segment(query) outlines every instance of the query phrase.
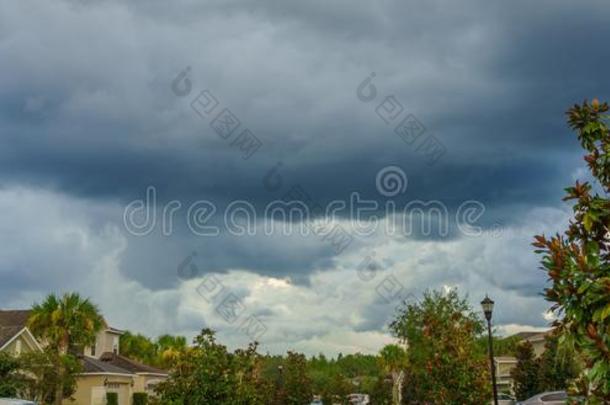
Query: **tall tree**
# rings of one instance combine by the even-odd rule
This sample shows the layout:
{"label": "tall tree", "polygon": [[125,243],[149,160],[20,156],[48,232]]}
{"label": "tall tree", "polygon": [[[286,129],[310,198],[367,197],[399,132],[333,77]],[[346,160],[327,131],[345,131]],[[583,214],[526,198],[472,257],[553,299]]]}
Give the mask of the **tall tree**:
{"label": "tall tree", "polygon": [[407,305],[399,310],[397,318],[389,325],[394,335],[408,343],[407,355],[408,359],[408,371],[405,383],[405,400],[416,402],[426,402],[433,398],[441,404],[478,404],[488,403],[491,396],[487,363],[485,353],[475,340],[484,330],[483,323],[479,316],[474,312],[465,299],[460,298],[456,290],[446,293],[435,291],[425,293],[421,302]]}
{"label": "tall tree", "polygon": [[610,401],[610,201],[607,196],[610,191],[610,134],[607,123],[609,105],[594,99],[590,104],[586,101],[579,105],[574,105],[567,113],[569,126],[576,131],[581,145],[586,151],[585,159],[596,183],[597,192],[593,192],[593,186],[587,182],[581,183],[577,181],[575,185],[566,189],[567,193],[565,200],[576,201],[573,207],[574,215],[565,234],[548,238],[543,235],[536,236],[533,244],[542,255],[542,269],[547,272],[552,284],[545,291],[546,299],[553,303],[552,307],[559,319],[555,324],[561,334],[560,344],[577,350],[584,359],[586,370],[576,385],[578,393],[585,396],[591,405]]}
{"label": "tall tree", "polygon": [[134,334],[129,331],[125,331],[120,337],[120,343],[121,355],[128,357],[134,360],[148,364],[157,365],[158,359],[158,346],[146,336],[139,334]]}
{"label": "tall tree", "polygon": [[571,381],[577,377],[579,373],[579,366],[572,352],[558,346],[558,337],[552,334],[545,337],[545,349],[539,360],[538,390],[543,391],[548,391],[563,390],[567,389]]}
{"label": "tall tree", "polygon": [[214,330],[204,329],[194,340],[194,347],[184,351],[178,358],[171,370],[169,379],[159,384],[157,390],[163,404],[205,405],[210,404],[255,405],[266,405],[270,403],[271,392],[270,385],[263,381],[260,357],[256,352],[257,344],[250,344],[246,350],[239,349],[232,353],[228,352],[225,346],[217,342]]}
{"label": "tall tree", "polygon": [[380,368],[387,374],[391,375],[393,388],[392,389],[392,398],[394,404],[400,404],[402,395],[402,384],[404,377],[404,371],[407,366],[407,353],[403,348],[395,344],[390,344],[383,347],[379,354]]}
{"label": "tall tree", "polygon": [[158,354],[155,363],[161,367],[166,368],[170,368],[187,349],[187,345],[186,338],[182,336],[174,336],[166,334],[161,336],[157,339],[156,346]]}
{"label": "tall tree", "polygon": [[248,345],[246,350],[239,349],[234,352],[235,364],[235,370],[237,382],[236,391],[236,399],[234,403],[237,405],[267,405],[271,403],[273,399],[273,386],[272,382],[264,379],[262,371],[263,367],[263,359],[257,352],[258,345],[256,342]]}
{"label": "tall tree", "polygon": [[532,344],[528,341],[526,341],[517,346],[515,356],[517,360],[517,365],[510,373],[514,383],[514,389],[516,398],[521,401],[530,398],[538,392],[539,382],[538,383],[539,369],[538,362],[535,356]]}
{"label": "tall tree", "polygon": [[311,380],[307,373],[307,364],[305,356],[302,354],[288,351],[286,359],[283,366],[283,372],[281,384],[284,397],[283,404],[290,405],[302,405],[309,404],[313,396]]}
{"label": "tall tree", "polygon": [[204,329],[194,340],[195,347],[182,356],[170,374],[170,378],[158,386],[159,392],[164,402],[173,401],[181,401],[186,405],[202,405],[210,403],[224,404],[231,403],[234,399],[236,380],[233,370],[232,357],[225,347],[216,341],[215,334],[211,329]]}
{"label": "tall tree", "polygon": [[28,324],[32,332],[43,341],[47,343],[49,349],[54,355],[50,357],[54,364],[57,377],[57,383],[55,389],[55,405],[61,405],[64,395],[64,382],[70,379],[72,368],[65,365],[71,363],[69,349],[79,349],[94,343],[97,334],[102,328],[103,320],[96,306],[87,299],[83,299],[77,293],[66,293],[61,297],[51,294],[40,304],[35,304],[32,309]]}

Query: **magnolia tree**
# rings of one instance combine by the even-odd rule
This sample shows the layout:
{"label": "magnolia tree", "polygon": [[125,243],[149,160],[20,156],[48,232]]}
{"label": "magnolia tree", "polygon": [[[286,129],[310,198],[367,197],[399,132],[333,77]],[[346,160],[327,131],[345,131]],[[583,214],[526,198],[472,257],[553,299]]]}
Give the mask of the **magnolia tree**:
{"label": "magnolia tree", "polygon": [[550,276],[551,286],[545,290],[546,299],[554,304],[551,309],[558,315],[555,325],[561,334],[560,345],[577,351],[584,361],[586,368],[572,388],[575,394],[584,396],[588,404],[610,403],[610,207],[608,195],[610,191],[610,136],[607,124],[608,104],[594,100],[590,103],[585,101],[582,105],[574,105],[567,113],[570,127],[576,131],[581,145],[586,151],[585,160],[595,180],[594,184],[577,182],[574,186],[566,189],[567,193],[565,200],[574,201],[574,216],[565,234],[550,237],[536,236],[534,245],[543,256],[542,267]]}

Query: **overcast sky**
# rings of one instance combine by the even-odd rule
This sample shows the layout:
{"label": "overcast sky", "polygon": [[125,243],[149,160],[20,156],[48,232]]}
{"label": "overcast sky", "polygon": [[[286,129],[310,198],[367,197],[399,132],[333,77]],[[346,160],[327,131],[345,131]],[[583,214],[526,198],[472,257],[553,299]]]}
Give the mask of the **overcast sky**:
{"label": "overcast sky", "polygon": [[[223,341],[235,348],[251,339],[239,326],[255,315],[263,351],[280,352],[291,349],[308,353],[373,352],[392,339],[386,327],[400,298],[416,299],[427,289],[457,288],[476,306],[487,292],[497,302],[494,321],[502,333],[546,327],[548,305],[540,296],[546,281],[530,245],[533,234],[562,231],[569,219],[571,208],[561,202],[562,188],[587,175],[576,138],[565,125],[564,112],[573,103],[592,97],[608,99],[609,2],[553,0],[500,2],[314,0],[310,1],[180,0],[167,5],[165,1],[0,1],[0,308],[25,308],[52,292],[77,291],[93,300],[113,326],[156,336],[164,332],[192,336],[205,326],[218,330]],[[348,233],[351,242],[338,250],[329,235],[265,232],[265,206],[290,194],[297,186],[319,205],[349,200],[354,192],[380,206],[436,201],[448,208],[449,232],[437,227],[390,234],[379,228],[365,236],[353,231],[349,212],[339,212],[331,225]],[[155,188],[154,227],[144,236],[133,235],[123,218],[137,200],[145,200],[148,187]],[[235,200],[250,203],[257,217],[252,234],[236,235],[222,226],[225,209]],[[219,228],[217,236],[195,234],[187,209],[203,199],[218,209],[206,224]],[[237,317],[226,319],[221,308],[226,297],[237,297]],[[163,209],[177,204],[171,229],[163,233]],[[382,176],[393,171],[400,188],[385,192]],[[404,118],[421,126],[417,133],[400,131]],[[385,215],[380,207],[375,213],[381,225],[403,215]],[[400,296],[387,297],[389,282],[399,281]],[[462,204],[469,201],[485,211],[464,211]],[[240,126],[218,127],[228,117]],[[211,287],[222,289],[215,298],[206,293]]]}

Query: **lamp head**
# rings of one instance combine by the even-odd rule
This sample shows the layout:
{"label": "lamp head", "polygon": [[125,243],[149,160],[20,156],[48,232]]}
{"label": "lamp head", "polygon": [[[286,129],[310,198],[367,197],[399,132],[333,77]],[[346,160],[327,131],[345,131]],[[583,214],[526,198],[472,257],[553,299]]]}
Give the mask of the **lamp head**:
{"label": "lamp head", "polygon": [[490,321],[492,316],[494,305],[494,301],[492,300],[486,295],[485,300],[481,301],[481,305],[483,309],[485,316],[485,318],[489,321]]}

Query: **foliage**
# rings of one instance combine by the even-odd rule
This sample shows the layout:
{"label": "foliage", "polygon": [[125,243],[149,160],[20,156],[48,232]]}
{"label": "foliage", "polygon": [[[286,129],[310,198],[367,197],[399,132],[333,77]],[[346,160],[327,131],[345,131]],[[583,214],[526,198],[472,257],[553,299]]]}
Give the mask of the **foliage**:
{"label": "foliage", "polygon": [[[522,341],[518,336],[500,337],[493,336],[494,355],[499,357],[500,356],[515,356],[517,352],[518,348]],[[487,351],[489,343],[488,342],[488,335],[482,335],[477,338],[477,343],[482,351]]]}
{"label": "foliage", "polygon": [[538,362],[535,356],[532,344],[528,340],[517,346],[517,350],[515,356],[517,360],[517,365],[511,372],[511,377],[514,383],[514,390],[516,398],[521,401],[529,398],[537,394],[539,383],[538,384],[539,367]]}
{"label": "foliage", "polygon": [[394,403],[400,403],[402,395],[402,380],[404,377],[404,370],[407,365],[407,352],[401,347],[393,343],[382,348],[379,354],[379,363],[382,371],[391,376],[393,385],[392,392],[392,396]]}
{"label": "foliage", "polygon": [[[34,351],[25,353],[20,356],[20,368],[26,377],[25,386],[22,396],[36,400],[41,403],[53,403],[57,392],[57,387],[61,386],[63,394],[63,398],[68,398],[76,391],[76,376],[82,369],[81,365],[77,358],[70,354],[62,355],[48,348],[41,352]],[[64,372],[60,375],[57,371],[58,363]]]}
{"label": "foliage", "polygon": [[69,349],[77,349],[94,343],[97,334],[102,328],[103,320],[96,306],[87,299],[83,299],[77,293],[67,293],[60,298],[53,294],[48,295],[43,303],[33,305],[28,324],[29,328],[37,337],[46,342],[59,353],[66,354]]}
{"label": "foliage", "polygon": [[259,380],[260,370],[256,350],[257,344],[252,344],[246,350],[229,353],[225,347],[216,341],[214,331],[205,328],[194,340],[195,347],[187,351],[178,358],[168,380],[159,384],[156,389],[164,404],[176,401],[185,405],[206,404],[268,404],[268,397],[265,385]]}
{"label": "foliage", "polygon": [[102,329],[103,320],[96,306],[87,299],[83,299],[77,293],[66,293],[60,298],[53,294],[49,295],[41,304],[35,304],[32,309],[28,324],[32,332],[41,340],[47,342],[49,353],[48,360],[52,361],[56,374],[52,379],[55,383],[55,404],[60,405],[65,397],[64,385],[69,383],[74,378],[73,371],[77,367],[71,367],[75,360],[67,353],[73,350],[80,351],[84,346],[92,345],[95,341],[97,333]]}
{"label": "foliage", "polygon": [[311,380],[307,374],[307,361],[303,354],[288,351],[286,360],[284,362],[282,379],[280,389],[282,404],[291,405],[296,405],[307,404],[311,401],[313,394]]}
{"label": "foliage", "polygon": [[274,387],[271,381],[264,379],[262,373],[262,358],[257,352],[257,343],[251,343],[246,350],[239,349],[234,352],[234,369],[237,379],[236,394],[237,398],[235,404],[269,404],[272,400],[272,395],[274,391]]}
{"label": "foliage", "polygon": [[147,405],[148,403],[148,393],[137,392],[133,394],[133,400],[132,404],[135,405]]}
{"label": "foliage", "polygon": [[158,349],[154,342],[144,335],[138,334],[134,334],[129,331],[125,331],[120,337],[120,345],[121,355],[122,355],[145,364],[156,365],[156,362]]}
{"label": "foliage", "polygon": [[187,342],[185,337],[165,334],[165,335],[160,336],[154,344],[157,354],[156,359],[153,359],[149,362],[163,368],[170,368],[173,363],[179,358],[181,354],[185,352],[187,348]]}
{"label": "foliage", "polygon": [[574,387],[578,394],[586,396],[588,403],[595,404],[610,401],[610,242],[609,238],[610,216],[610,200],[606,197],[610,191],[610,134],[606,123],[608,104],[595,100],[574,106],[567,113],[570,127],[576,131],[581,145],[587,153],[584,159],[603,194],[593,191],[593,186],[587,182],[576,182],[575,186],[567,188],[565,200],[574,201],[574,217],[564,235],[556,235],[548,238],[543,235],[536,236],[533,244],[542,255],[542,269],[548,273],[552,285],[545,290],[546,299],[554,304],[551,308],[559,318],[555,325],[561,334],[560,345],[577,350],[584,361],[586,369]]}
{"label": "foliage", "polygon": [[22,387],[22,379],[18,372],[19,368],[19,360],[8,353],[4,352],[0,352],[0,397],[15,397],[17,393]]}
{"label": "foliage", "polygon": [[[376,379],[369,393],[370,397],[371,403],[375,404],[384,405],[388,405],[392,404],[393,382],[390,377],[387,378],[381,375]],[[403,393],[404,391],[404,385],[403,387]]]}
{"label": "foliage", "polygon": [[545,337],[545,350],[539,360],[539,374],[537,377],[539,391],[547,391],[564,390],[568,388],[570,381],[576,378],[579,374],[579,367],[572,353],[565,350],[561,350],[558,346],[558,336],[550,335]]}
{"label": "foliage", "polygon": [[109,405],[118,405],[118,393],[114,392],[107,392],[106,395],[106,404]]}
{"label": "foliage", "polygon": [[333,404],[334,403],[341,403],[345,402],[347,395],[350,394],[353,387],[349,381],[343,374],[335,373],[329,377],[328,383],[320,391],[316,391],[322,396],[323,403]]}
{"label": "foliage", "polygon": [[485,354],[475,340],[484,330],[483,323],[465,300],[460,298],[456,290],[452,290],[446,294],[436,291],[425,293],[421,302],[407,305],[400,309],[396,319],[391,323],[390,327],[395,336],[408,343],[407,360],[408,371],[405,383],[405,400],[413,402],[424,402],[434,398],[439,402],[445,404],[486,404],[491,396],[487,363]]}
{"label": "foliage", "polygon": [[171,368],[174,363],[187,349],[187,345],[186,338],[181,336],[163,335],[154,341],[144,335],[136,334],[126,331],[120,338],[121,354],[125,356],[140,362],[166,369]]}
{"label": "foliage", "polygon": [[[311,380],[314,394],[321,395],[325,398],[341,398],[345,396],[345,392],[350,393],[358,393],[371,394],[381,373],[378,356],[356,353],[329,359],[322,354],[311,357],[308,361],[308,374]],[[391,385],[388,392],[391,393]]]}

